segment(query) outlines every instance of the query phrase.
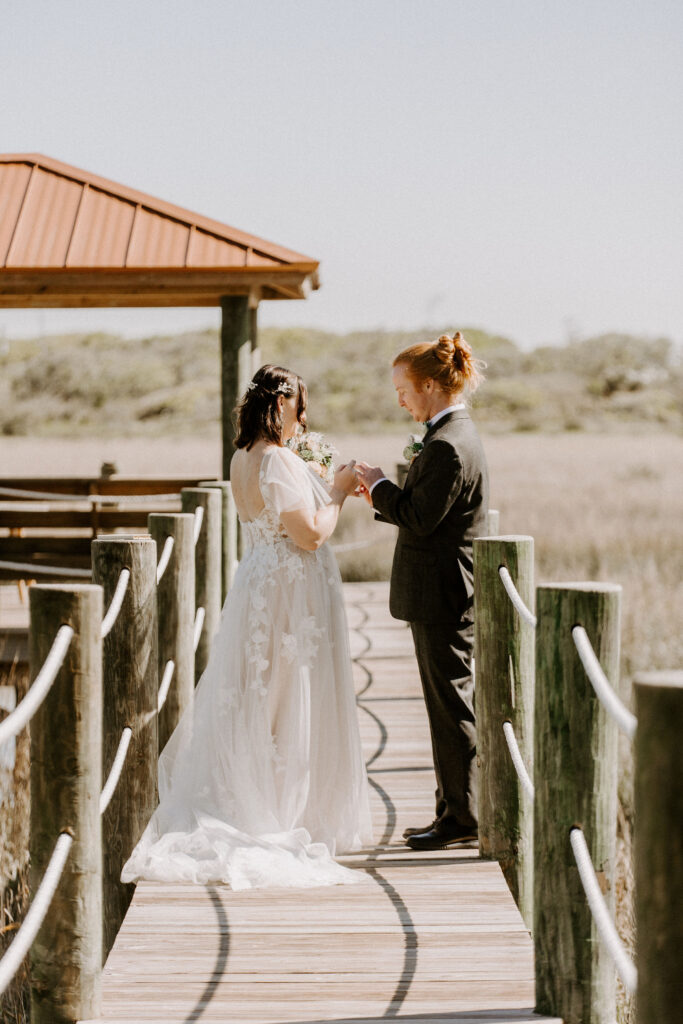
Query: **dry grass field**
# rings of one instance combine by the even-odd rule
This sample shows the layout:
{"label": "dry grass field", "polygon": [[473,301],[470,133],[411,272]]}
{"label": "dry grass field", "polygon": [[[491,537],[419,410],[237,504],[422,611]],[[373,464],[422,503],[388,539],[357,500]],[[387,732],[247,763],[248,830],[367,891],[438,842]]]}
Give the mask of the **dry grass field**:
{"label": "dry grass field", "polygon": [[[556,434],[521,433],[484,436],[491,477],[491,506],[501,510],[501,532],[534,536],[538,581],[606,579],[623,585],[622,675],[627,680],[639,669],[681,667],[683,650],[679,611],[683,596],[683,545],[680,528],[683,517],[683,436],[659,432],[649,433],[635,428],[629,433],[590,434],[579,432]],[[103,461],[114,462],[122,475],[219,475],[221,446],[216,435],[202,438],[113,438],[68,440],[51,438],[0,437],[0,475],[96,475]],[[394,539],[389,528],[375,523],[365,503],[348,502],[345,507],[336,541],[375,538],[373,547],[339,556],[347,578],[387,577]],[[413,423],[407,419],[405,432],[389,435],[332,437],[343,460],[355,457],[380,465],[392,476]]]}

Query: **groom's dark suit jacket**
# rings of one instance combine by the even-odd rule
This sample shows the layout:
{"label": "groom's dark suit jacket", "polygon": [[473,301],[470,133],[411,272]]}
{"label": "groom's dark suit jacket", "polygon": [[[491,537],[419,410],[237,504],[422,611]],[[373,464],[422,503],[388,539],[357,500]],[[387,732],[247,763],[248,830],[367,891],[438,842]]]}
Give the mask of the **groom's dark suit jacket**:
{"label": "groom's dark suit jacket", "polygon": [[481,441],[467,411],[463,409],[448,413],[426,432],[423,449],[410,465],[403,490],[390,481],[382,481],[372,490],[372,501],[379,518],[399,527],[391,577],[390,610],[393,617],[412,622],[457,622],[471,607],[473,599],[472,538],[485,534],[488,503],[488,475]]}

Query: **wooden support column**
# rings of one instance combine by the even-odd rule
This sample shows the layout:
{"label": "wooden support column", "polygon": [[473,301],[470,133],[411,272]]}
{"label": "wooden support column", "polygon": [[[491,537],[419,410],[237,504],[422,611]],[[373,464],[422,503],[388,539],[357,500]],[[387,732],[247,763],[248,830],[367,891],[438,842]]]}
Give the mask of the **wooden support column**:
{"label": "wooden support column", "polygon": [[43,664],[61,624],[70,625],[75,631],[62,666],[46,698],[31,721],[31,808],[30,881],[32,893],[37,891],[61,831],[70,830],[74,839],[59,884],[31,951],[31,1019],[34,1024],[53,1024],[100,1018],[102,953],[102,848],[99,803],[102,780],[102,588],[93,584],[77,585],[43,584],[30,587],[30,662],[32,679]]}
{"label": "wooden support column", "polygon": [[570,844],[570,830],[577,825],[581,828],[608,907],[614,916],[617,788],[617,727],[598,700],[575,647],[571,630],[576,625],[583,626],[609,683],[618,693],[620,586],[607,583],[544,584],[536,589],[537,616],[534,745],[535,794],[534,837],[534,937],[536,972],[536,1012],[560,1016],[566,1024],[613,1024],[616,1016],[615,968],[593,921]]}
{"label": "wooden support column", "polygon": [[635,812],[636,828],[635,861],[637,956],[638,984],[636,1000],[638,1024],[659,1024],[680,1019],[683,989],[681,982],[681,953],[683,945],[683,790],[681,783],[683,772],[683,670],[638,674],[634,679],[635,711],[638,721],[635,737]]}
{"label": "wooden support column", "polygon": [[157,588],[158,648],[159,679],[162,679],[167,662],[173,659],[175,668],[168,695],[159,715],[158,728],[160,753],[167,743],[183,712],[194,698],[194,661],[193,638],[195,606],[194,537],[194,516],[186,513],[173,514],[151,513],[148,518],[149,531],[157,546],[157,563],[161,555],[167,537],[174,537],[174,547],[169,563]]}
{"label": "wooden support column", "polygon": [[505,722],[511,722],[525,768],[533,780],[534,651],[535,639],[533,626],[523,621],[513,606],[499,575],[499,567],[506,567],[524,603],[531,609],[533,602],[534,555],[532,537],[498,537],[474,539],[474,598],[477,740],[477,753],[480,765],[479,786],[479,831],[480,853],[485,858],[498,860],[527,927],[531,930],[533,922],[533,802],[519,781],[507,744],[503,727]]}
{"label": "wooden support column", "polygon": [[221,554],[222,566],[222,602],[224,602],[233,580],[237,565],[237,553],[238,523],[236,509],[230,481],[200,481],[199,486],[203,488],[214,488],[220,490],[222,498],[222,514],[221,537],[222,550]]}
{"label": "wooden support column", "polygon": [[185,488],[181,491],[182,511],[194,515],[196,508],[203,507],[203,519],[195,547],[195,609],[202,607],[205,613],[203,627],[195,654],[195,686],[207,664],[212,641],[218,628],[222,604],[222,573],[221,542],[222,496],[216,489],[204,488]]}
{"label": "wooden support column", "polygon": [[119,783],[102,818],[103,842],[103,860],[104,960],[111,949],[136,887],[120,881],[121,870],[145,828],[158,802],[157,780],[158,742],[157,715],[158,675],[156,577],[157,551],[153,538],[144,536],[102,535],[92,543],[93,581],[103,586],[105,608],[109,607],[122,569],[127,568],[131,574],[119,615],[103,643],[103,779],[107,778],[115,757],[123,729],[127,726],[132,729],[132,737]]}
{"label": "wooden support column", "polygon": [[230,464],[234,450],[233,443],[235,432],[233,415],[235,407],[253,374],[252,363],[252,351],[256,346],[256,310],[251,306],[249,295],[240,296],[222,296],[221,301],[222,320],[221,327],[221,361],[222,407],[223,478],[228,481]]}

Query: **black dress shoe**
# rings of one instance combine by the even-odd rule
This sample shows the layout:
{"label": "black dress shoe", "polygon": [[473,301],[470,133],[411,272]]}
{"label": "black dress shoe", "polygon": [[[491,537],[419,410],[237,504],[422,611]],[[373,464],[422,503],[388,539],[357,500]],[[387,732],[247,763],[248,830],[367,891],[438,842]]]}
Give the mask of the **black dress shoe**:
{"label": "black dress shoe", "polygon": [[468,828],[457,826],[453,828],[441,829],[435,827],[423,833],[414,834],[407,838],[406,842],[411,849],[420,851],[425,850],[432,850],[449,848],[458,845],[478,841],[478,832],[476,828]]}
{"label": "black dress shoe", "polygon": [[402,834],[405,840],[411,836],[428,832],[434,828],[436,824],[436,819],[429,824],[429,825],[421,827],[412,827],[406,828]]}

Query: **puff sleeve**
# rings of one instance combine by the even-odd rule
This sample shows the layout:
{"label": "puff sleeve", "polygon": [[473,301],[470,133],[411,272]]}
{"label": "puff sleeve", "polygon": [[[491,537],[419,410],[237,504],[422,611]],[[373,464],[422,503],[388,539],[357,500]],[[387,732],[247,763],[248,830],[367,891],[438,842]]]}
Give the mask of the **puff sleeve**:
{"label": "puff sleeve", "polygon": [[288,448],[272,448],[264,455],[260,471],[260,487],[265,505],[280,516],[284,513],[304,509],[314,511],[331,501],[326,488],[298,456]]}

